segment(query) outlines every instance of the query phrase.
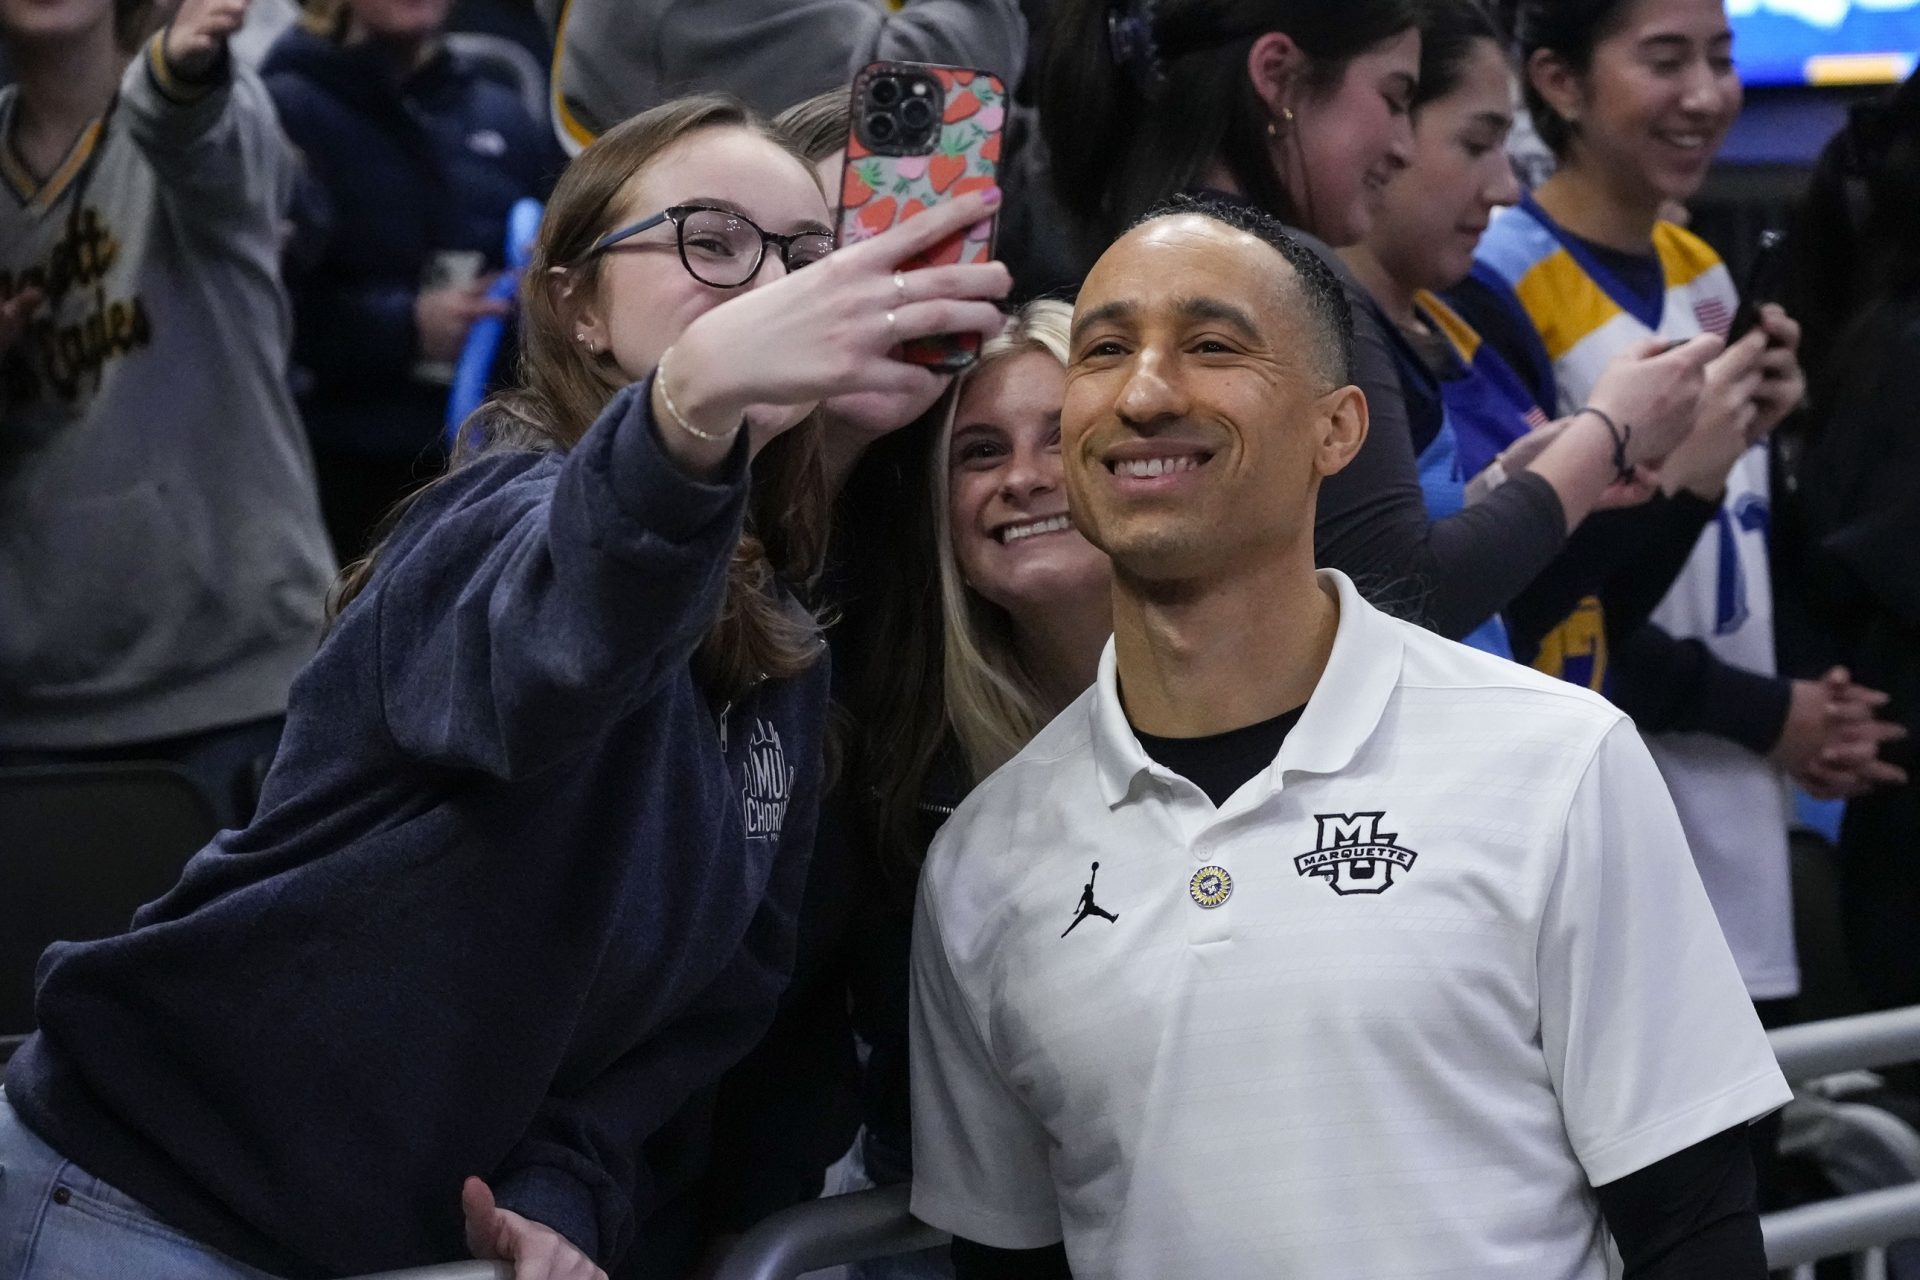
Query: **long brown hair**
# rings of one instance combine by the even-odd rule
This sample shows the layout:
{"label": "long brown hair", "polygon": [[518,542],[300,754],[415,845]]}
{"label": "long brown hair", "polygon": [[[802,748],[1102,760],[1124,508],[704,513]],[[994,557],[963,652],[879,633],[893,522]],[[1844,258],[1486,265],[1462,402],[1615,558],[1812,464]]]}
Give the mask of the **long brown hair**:
{"label": "long brown hair", "polygon": [[[520,294],[518,383],[476,409],[460,430],[448,474],[480,457],[506,450],[566,451],[578,443],[626,380],[608,354],[592,355],[572,340],[572,297],[591,297],[599,286],[600,258],[580,259],[624,212],[620,197],[635,177],[666,150],[701,130],[743,128],[805,161],[790,142],[742,103],[724,95],[694,95],[658,106],[609,130],[573,160],[559,179],[545,212]],[[773,590],[776,577],[800,584],[816,572],[824,551],[830,509],[818,416],[811,416],[764,447],[753,463],[748,525],[733,554],[723,603],[696,661],[710,694],[733,698],[764,678],[787,678],[809,667],[823,649],[817,621]],[[368,556],[344,570],[332,604],[336,615],[360,592],[375,571],[385,537]],[[566,292],[546,285],[556,267],[573,276],[575,288]],[[389,530],[431,484],[404,501],[385,521]]]}

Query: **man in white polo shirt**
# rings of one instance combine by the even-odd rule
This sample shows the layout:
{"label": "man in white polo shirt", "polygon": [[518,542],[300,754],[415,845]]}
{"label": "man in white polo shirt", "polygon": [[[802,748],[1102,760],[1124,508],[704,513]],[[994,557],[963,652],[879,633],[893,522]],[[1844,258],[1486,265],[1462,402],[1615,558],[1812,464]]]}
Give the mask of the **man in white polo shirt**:
{"label": "man in white polo shirt", "polygon": [[1338,573],[1312,567],[1318,482],[1347,464],[1367,431],[1364,397],[1347,383],[1352,321],[1329,269],[1257,212],[1215,204],[1147,219],[1102,257],[1078,298],[1062,423],[1062,454],[1075,522],[1115,563],[1115,633],[1095,685],[969,798],[940,835],[923,872],[913,963],[914,1213],[955,1234],[959,1274],[1142,1278],[1599,1280],[1611,1228],[1631,1277],[1764,1277],[1744,1125],[1789,1097],[1701,887],[1661,778],[1629,722],[1599,697],[1381,615]]}

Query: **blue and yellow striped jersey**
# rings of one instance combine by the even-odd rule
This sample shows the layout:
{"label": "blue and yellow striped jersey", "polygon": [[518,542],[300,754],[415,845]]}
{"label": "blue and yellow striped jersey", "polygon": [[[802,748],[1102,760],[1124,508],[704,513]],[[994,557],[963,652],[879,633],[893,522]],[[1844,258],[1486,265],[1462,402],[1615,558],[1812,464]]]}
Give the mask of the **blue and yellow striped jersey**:
{"label": "blue and yellow striped jersey", "polygon": [[[1676,224],[1656,224],[1650,256],[1625,254],[1587,243],[1558,225],[1531,199],[1497,215],[1480,244],[1473,278],[1455,296],[1489,341],[1515,359],[1518,372],[1561,414],[1583,405],[1608,361],[1647,337],[1670,342],[1728,329],[1739,299],[1729,273],[1711,247]],[[1697,731],[1649,734],[1648,744],[1670,789],[1701,878],[1753,996],[1773,999],[1797,989],[1786,837],[1787,802],[1782,777],[1762,756],[1729,739]],[[1650,617],[1650,624],[1677,640],[1699,642],[1720,662],[1768,677],[1776,673],[1768,550],[1769,478],[1767,447],[1759,442],[1731,466],[1722,506]]]}
{"label": "blue and yellow striped jersey", "polygon": [[1653,288],[1637,287],[1598,248],[1563,230],[1530,198],[1497,214],[1478,247],[1473,278],[1526,322],[1532,379],[1543,396],[1543,406],[1558,416],[1578,408],[1609,361],[1634,342],[1651,336],[1666,341],[1684,340],[1705,332],[1726,333],[1739,299],[1732,278],[1713,249],[1686,229],[1668,222],[1657,223],[1652,237],[1660,277]]}

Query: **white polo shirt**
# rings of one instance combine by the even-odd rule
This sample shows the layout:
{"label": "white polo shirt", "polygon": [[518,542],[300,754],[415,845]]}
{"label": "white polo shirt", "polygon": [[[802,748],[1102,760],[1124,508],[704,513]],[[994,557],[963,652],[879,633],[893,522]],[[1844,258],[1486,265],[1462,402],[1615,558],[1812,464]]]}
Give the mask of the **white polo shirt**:
{"label": "white polo shirt", "polygon": [[1076,1278],[1151,1278],[1585,1280],[1606,1275],[1604,1230],[1591,1190],[1782,1104],[1790,1097],[1721,935],[1657,770],[1628,721],[1598,696],[1387,617],[1363,602],[1343,574],[1320,572],[1341,613],[1324,678],[1274,763],[1216,810],[1198,788],[1147,759],[1118,704],[1111,644],[1095,685],[967,800],[937,839],[923,874],[913,958],[914,1214],[990,1246],[1032,1249],[1064,1238]]}

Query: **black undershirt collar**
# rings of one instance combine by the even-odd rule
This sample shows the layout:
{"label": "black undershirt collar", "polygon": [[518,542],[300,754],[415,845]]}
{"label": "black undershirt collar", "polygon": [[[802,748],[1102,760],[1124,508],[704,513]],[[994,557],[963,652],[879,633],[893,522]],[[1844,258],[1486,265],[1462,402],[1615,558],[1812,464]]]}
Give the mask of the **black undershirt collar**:
{"label": "black undershirt collar", "polygon": [[1305,709],[1304,705],[1276,717],[1216,735],[1186,738],[1160,737],[1133,729],[1142,749],[1152,760],[1197,785],[1218,809],[1250,779],[1270,766]]}

